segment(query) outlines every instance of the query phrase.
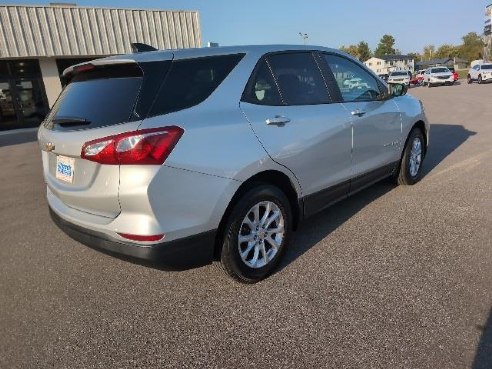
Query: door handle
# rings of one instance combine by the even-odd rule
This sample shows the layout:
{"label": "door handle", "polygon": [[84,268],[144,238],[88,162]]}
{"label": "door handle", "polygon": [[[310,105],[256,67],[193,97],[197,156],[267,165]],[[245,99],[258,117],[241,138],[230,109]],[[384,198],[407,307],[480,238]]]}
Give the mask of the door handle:
{"label": "door handle", "polygon": [[367,113],[363,111],[361,111],[357,109],[357,110],[351,112],[352,116],[356,116],[361,117]]}
{"label": "door handle", "polygon": [[285,124],[286,123],[290,122],[290,120],[289,118],[278,115],[277,114],[274,118],[270,118],[265,121],[267,125],[277,125],[281,126]]}

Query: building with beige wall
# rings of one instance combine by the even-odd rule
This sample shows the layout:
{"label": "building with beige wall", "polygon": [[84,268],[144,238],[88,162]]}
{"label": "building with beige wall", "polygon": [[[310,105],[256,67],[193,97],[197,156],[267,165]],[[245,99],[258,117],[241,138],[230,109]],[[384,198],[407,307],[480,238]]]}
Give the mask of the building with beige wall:
{"label": "building with beige wall", "polygon": [[363,63],[377,74],[388,74],[396,70],[408,70],[413,73],[415,69],[415,63],[413,57],[406,55],[388,55],[380,57],[372,57]]}
{"label": "building with beige wall", "polygon": [[0,130],[13,128],[30,127],[38,125],[56,100],[62,88],[60,76],[64,69],[71,65],[96,58],[112,55],[132,53],[131,43],[138,42],[148,44],[159,49],[170,49],[196,47],[201,47],[201,37],[199,15],[197,11],[176,11],[79,7],[73,4],[54,4],[50,6],[0,6]]}

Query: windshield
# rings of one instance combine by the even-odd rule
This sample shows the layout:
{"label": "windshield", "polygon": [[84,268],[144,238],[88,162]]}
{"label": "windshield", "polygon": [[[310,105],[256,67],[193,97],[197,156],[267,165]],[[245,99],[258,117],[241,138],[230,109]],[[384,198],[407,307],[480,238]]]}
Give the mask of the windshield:
{"label": "windshield", "polygon": [[449,73],[449,69],[445,68],[433,68],[431,71],[431,73],[447,73],[445,72]]}
{"label": "windshield", "polygon": [[487,69],[488,70],[492,69],[492,64],[488,64],[486,65],[482,65],[481,69],[483,70]]}

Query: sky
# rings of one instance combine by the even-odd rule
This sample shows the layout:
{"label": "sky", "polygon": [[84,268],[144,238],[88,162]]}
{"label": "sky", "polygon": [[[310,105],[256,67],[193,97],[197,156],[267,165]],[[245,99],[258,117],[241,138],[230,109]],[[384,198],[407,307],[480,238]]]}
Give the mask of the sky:
{"label": "sky", "polygon": [[[396,40],[395,47],[404,53],[421,52],[425,45],[460,44],[462,36],[470,32],[483,33],[484,9],[492,0],[415,0],[406,2],[391,0],[308,0],[301,1],[285,0],[246,0],[240,1],[228,0],[141,0],[137,1],[123,0],[65,0],[65,2],[74,2],[81,6],[137,8],[171,10],[199,10],[203,47],[209,42],[217,42],[222,46],[256,44],[298,44],[303,42],[298,32],[308,33],[307,44],[337,48],[365,40],[373,51],[384,34],[391,34]],[[28,0],[8,1],[0,0],[0,4],[26,4],[46,5],[50,1]],[[51,0],[56,3],[64,0]]]}

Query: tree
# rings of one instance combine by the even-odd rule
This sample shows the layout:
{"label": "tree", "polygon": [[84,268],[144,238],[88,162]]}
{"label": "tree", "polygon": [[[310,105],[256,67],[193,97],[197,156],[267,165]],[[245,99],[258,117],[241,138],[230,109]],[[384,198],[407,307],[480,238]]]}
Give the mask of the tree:
{"label": "tree", "polygon": [[484,45],[482,40],[479,35],[475,32],[471,32],[466,35],[462,37],[463,43],[459,48],[459,56],[469,61],[475,60],[477,59],[481,59]]}
{"label": "tree", "polygon": [[355,57],[356,58],[358,58],[359,53],[358,52],[358,47],[355,45],[350,45],[346,47],[343,44],[339,49]]}
{"label": "tree", "polygon": [[372,54],[368,44],[367,42],[362,41],[357,45],[357,49],[358,57],[360,61],[364,62],[371,58]]}
{"label": "tree", "polygon": [[432,60],[435,55],[435,46],[433,45],[426,45],[428,46],[424,46],[422,58],[424,60]]}
{"label": "tree", "polygon": [[395,44],[395,40],[393,36],[386,34],[384,35],[383,35],[374,53],[375,57],[379,57],[387,55],[393,55],[395,54],[395,50],[394,46]]}
{"label": "tree", "polygon": [[442,44],[435,52],[434,57],[437,58],[448,58],[448,57],[452,58],[458,56],[459,52],[459,48],[453,45],[447,44]]}
{"label": "tree", "polygon": [[416,63],[417,62],[418,62],[422,60],[422,56],[418,53],[412,52],[407,54],[409,55],[408,56],[412,57]]}

